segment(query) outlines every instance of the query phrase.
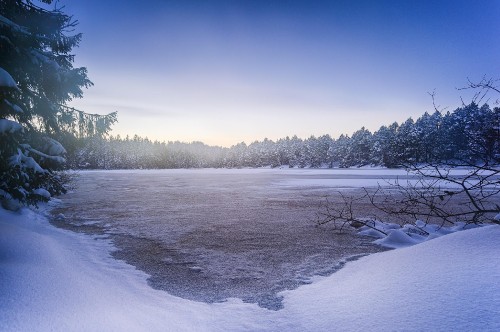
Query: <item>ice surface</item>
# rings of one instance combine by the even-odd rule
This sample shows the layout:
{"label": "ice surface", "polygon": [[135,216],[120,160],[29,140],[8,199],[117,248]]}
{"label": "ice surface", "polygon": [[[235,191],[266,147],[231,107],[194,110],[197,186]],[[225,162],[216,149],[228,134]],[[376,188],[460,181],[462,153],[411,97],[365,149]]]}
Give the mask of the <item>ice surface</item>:
{"label": "ice surface", "polygon": [[65,220],[56,224],[77,231],[109,235],[118,249],[113,255],[152,275],[148,281],[154,287],[184,298],[208,302],[222,301],[231,297],[240,298],[247,302],[255,302],[266,308],[279,309],[282,304],[277,292],[298,287],[314,275],[331,273],[340,262],[350,257],[384,250],[371,243],[372,239],[358,236],[353,232],[346,232],[339,236],[327,226],[318,228],[312,220],[328,192],[327,188],[307,188],[278,185],[291,178],[330,177],[330,173],[321,174],[290,170],[252,169],[232,170],[217,170],[100,171],[78,172],[77,191],[62,197],[63,204],[53,211],[55,218],[60,212],[66,216]]}
{"label": "ice surface", "polygon": [[[312,276],[332,273],[337,265],[347,258],[382,250],[372,244],[373,240],[347,232],[339,236],[329,226],[315,227],[313,220],[326,196],[330,195],[330,203],[341,202],[335,195],[346,186],[352,186],[349,193],[364,194],[353,182],[383,181],[403,175],[401,170],[376,169],[323,170],[277,169],[200,169],[195,170],[156,170],[86,171],[78,173],[78,190],[63,197],[63,205],[54,211],[54,217],[61,213],[67,217],[62,221],[54,221],[59,225],[76,231],[109,236],[118,249],[113,255],[150,274],[149,283],[154,287],[187,299],[209,302],[215,302],[235,297],[272,309],[280,309],[282,305],[278,293],[283,290],[296,288]],[[380,243],[391,248],[414,244],[428,238],[418,235],[419,230],[407,226]],[[419,224],[423,230],[428,230],[433,238],[452,231],[441,228],[437,234],[431,225]],[[401,226],[374,221],[374,225],[388,233]],[[383,238],[383,234],[367,227],[362,227],[363,234]],[[372,206],[368,200],[360,203],[359,210],[368,215]],[[303,185],[315,181],[319,186]],[[338,185],[333,185],[331,181],[338,181]]]}

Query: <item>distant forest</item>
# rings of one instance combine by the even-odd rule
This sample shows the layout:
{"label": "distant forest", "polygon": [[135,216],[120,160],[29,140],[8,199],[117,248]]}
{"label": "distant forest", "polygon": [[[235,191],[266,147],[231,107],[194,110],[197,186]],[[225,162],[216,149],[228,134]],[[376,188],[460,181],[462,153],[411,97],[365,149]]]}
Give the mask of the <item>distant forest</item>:
{"label": "distant forest", "polygon": [[413,163],[437,163],[458,160],[469,163],[492,158],[497,159],[500,155],[500,108],[472,103],[445,114],[438,111],[432,114],[425,113],[416,120],[410,118],[401,124],[395,123],[382,127],[373,133],[363,127],[350,136],[342,134],[337,140],[328,135],[303,139],[296,136],[283,138],[276,141],[266,139],[247,144],[243,142],[228,148],[207,145],[201,142],[159,142],[136,136],[132,138],[110,137],[87,137],[78,139],[72,142],[65,142],[68,151],[67,158],[69,168],[110,169],[160,169],[183,168],[230,168],[253,167],[294,167],[303,168],[336,167],[340,168],[371,165],[393,168]]}

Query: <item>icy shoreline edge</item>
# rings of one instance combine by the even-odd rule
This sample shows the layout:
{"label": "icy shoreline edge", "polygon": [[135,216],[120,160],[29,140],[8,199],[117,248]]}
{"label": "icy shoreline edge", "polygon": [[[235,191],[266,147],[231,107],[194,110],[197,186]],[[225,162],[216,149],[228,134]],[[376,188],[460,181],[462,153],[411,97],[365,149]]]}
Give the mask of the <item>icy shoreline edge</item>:
{"label": "icy shoreline edge", "polygon": [[174,331],[274,331],[328,331],[335,330],[344,331],[364,329],[375,330],[476,330],[491,331],[500,330],[500,288],[498,281],[500,277],[500,247],[497,243],[500,233],[500,226],[490,226],[454,233],[411,247],[370,255],[349,263],[339,271],[328,277],[318,278],[314,283],[283,292],[285,308],[276,313],[233,298],[224,303],[208,304],[181,299],[150,288],[146,281],[146,274],[110,256],[111,245],[105,240],[94,240],[92,237],[63,230],[51,225],[42,215],[27,209],[14,213],[0,209],[0,292],[2,296],[0,307],[0,319],[4,331],[34,330],[111,331],[159,331],[167,329]]}

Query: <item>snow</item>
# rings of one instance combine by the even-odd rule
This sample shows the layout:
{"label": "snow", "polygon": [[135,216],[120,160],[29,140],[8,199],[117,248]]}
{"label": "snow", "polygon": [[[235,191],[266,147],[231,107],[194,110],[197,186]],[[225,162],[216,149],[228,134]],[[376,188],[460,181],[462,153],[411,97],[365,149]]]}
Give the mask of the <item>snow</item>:
{"label": "snow", "polygon": [[19,25],[13,22],[2,15],[0,15],[0,25],[3,25],[8,27],[12,29],[17,32],[23,33],[28,35],[32,35],[30,33],[26,28]]}
{"label": "snow", "polygon": [[89,237],[55,228],[49,224],[45,218],[27,209],[18,214],[0,209],[0,293],[2,297],[0,304],[1,331],[163,331],[167,329],[171,331],[234,331],[245,327],[249,330],[260,330],[259,322],[253,322],[255,317],[265,317],[272,313],[255,305],[250,306],[234,299],[225,303],[212,305],[184,300],[150,288],[147,284],[145,274],[122,262],[112,259],[109,253],[111,246],[104,240],[95,240]]}
{"label": "snow", "polygon": [[16,83],[14,79],[12,77],[7,71],[0,67],[0,88],[12,88],[16,89],[18,88]]}
{"label": "snow", "polygon": [[391,248],[400,248],[409,246],[414,245],[420,242],[419,240],[412,237],[401,229],[397,229],[389,232],[387,236],[381,239],[375,241],[375,243]]}
{"label": "snow", "polygon": [[54,162],[62,164],[66,162],[66,159],[60,155],[67,153],[66,151],[60,143],[53,139],[46,137],[43,139],[44,145],[43,143],[42,149],[48,153],[42,152],[32,147],[28,144],[20,144],[20,146],[26,150],[43,158],[54,161]]}
{"label": "snow", "polygon": [[5,99],[3,100],[14,112],[19,113],[24,113],[23,109],[19,106],[8,101],[8,100]]}
{"label": "snow", "polygon": [[51,195],[47,190],[42,188],[38,188],[33,191],[34,194],[42,196],[48,199],[49,197],[50,199]]}
{"label": "snow", "polygon": [[[400,185],[418,188],[426,187],[432,184],[441,189],[462,189],[460,184],[445,180],[431,179],[423,181],[421,177],[417,174],[404,170],[368,168],[367,169],[352,168],[348,169],[328,169],[320,170],[316,169],[309,172],[305,170],[297,170],[295,174],[307,174],[307,178],[292,178],[281,181],[277,184],[281,187],[286,187],[327,188],[343,189],[366,188],[374,188],[381,187],[388,188]],[[470,175],[471,170],[461,169],[449,170],[449,174],[456,176]],[[466,182],[467,187],[474,187],[479,181],[477,178]],[[430,170],[424,174],[430,174],[435,170]]]}
{"label": "snow", "polygon": [[44,141],[44,145],[43,149],[48,155],[53,156],[59,156],[65,154],[66,152],[65,148],[57,141],[51,138],[45,136]]}
{"label": "snow", "polygon": [[[498,306],[500,299],[500,287],[498,281],[500,274],[500,263],[497,259],[500,249],[495,239],[500,235],[500,226],[491,226],[455,233],[410,247],[368,256],[357,262],[352,263],[330,277],[298,289],[285,295],[285,306],[305,327],[314,326],[317,330],[326,331],[333,327],[339,331],[498,331],[500,327],[500,310]],[[314,312],[302,309],[316,307]]]}
{"label": "snow", "polygon": [[14,133],[18,131],[22,131],[23,128],[22,127],[18,122],[6,119],[0,119],[0,134]]}
{"label": "snow", "polygon": [[46,154],[38,150],[37,150],[26,144],[22,144],[23,147],[30,152],[35,154],[41,157],[46,159],[51,160],[57,163],[62,164],[66,162],[66,160],[64,157],[58,156],[54,156]]}
{"label": "snow", "polygon": [[0,209],[0,317],[3,331],[166,331],[404,331],[496,331],[500,330],[500,268],[498,239],[500,235],[500,226],[493,225],[449,234],[409,247],[371,255],[349,263],[339,271],[328,277],[316,278],[312,284],[284,293],[284,309],[273,312],[234,298],[219,304],[199,303],[175,297],[163,292],[151,289],[147,284],[146,275],[121,261],[113,260],[109,253],[113,246],[105,240],[52,227],[42,215],[25,208],[19,214]]}
{"label": "snow", "polygon": [[35,172],[42,173],[46,173],[47,171],[45,170],[31,157],[26,156],[20,149],[18,149],[18,153],[11,157],[10,160],[10,164],[11,166],[15,166],[17,165],[23,168],[26,168],[34,170]]}
{"label": "snow", "polygon": [[440,237],[441,236],[471,228],[481,227],[481,225],[469,224],[461,222],[456,222],[452,227],[446,227],[435,224],[429,224],[419,220],[416,221],[415,225],[409,224],[401,226],[398,224],[382,222],[377,220],[363,220],[366,224],[359,229],[358,234],[371,237],[378,238],[374,243],[390,248],[396,249],[410,246]]}
{"label": "snow", "polygon": [[367,179],[359,178],[361,179],[343,178],[334,179],[322,178],[318,178],[316,179],[290,179],[282,181],[282,182],[278,184],[282,187],[316,187],[333,188],[340,189],[378,187],[378,185],[382,185],[386,184],[383,180],[375,178],[376,179]]}

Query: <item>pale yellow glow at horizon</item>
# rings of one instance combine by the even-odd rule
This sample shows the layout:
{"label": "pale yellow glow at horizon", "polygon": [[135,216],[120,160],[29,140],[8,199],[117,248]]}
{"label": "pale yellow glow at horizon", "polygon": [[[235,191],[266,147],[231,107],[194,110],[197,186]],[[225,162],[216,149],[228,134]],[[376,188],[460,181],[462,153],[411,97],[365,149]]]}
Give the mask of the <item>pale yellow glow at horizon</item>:
{"label": "pale yellow glow at horizon", "polygon": [[[334,138],[344,134],[349,135],[363,127],[373,132],[383,126],[396,122],[401,123],[410,117],[417,118],[425,112],[433,113],[432,102],[426,91],[411,91],[405,94],[386,94],[374,88],[361,94],[344,93],[342,89],[318,85],[306,88],[297,85],[293,82],[278,84],[262,81],[255,82],[222,75],[216,78],[212,75],[185,75],[173,76],[168,79],[158,75],[144,75],[129,73],[121,76],[100,70],[93,79],[96,85],[85,91],[84,98],[73,101],[72,105],[86,112],[103,114],[118,111],[118,123],[113,126],[112,135],[147,137],[151,140],[192,142],[199,141],[209,145],[231,146],[241,142],[249,143],[266,138],[275,140],[296,135],[303,139],[327,134]],[[458,106],[459,94],[452,86],[447,90],[440,104],[453,108]],[[393,82],[394,90],[399,82]]]}
{"label": "pale yellow glow at horizon", "polygon": [[373,132],[383,125],[388,125],[395,121],[400,123],[410,117],[416,118],[426,111],[432,112],[431,102],[420,106],[402,102],[382,107],[372,107],[350,108],[340,105],[320,105],[315,110],[304,105],[269,105],[247,104],[241,105],[229,103],[222,104],[215,102],[211,105],[210,100],[200,100],[199,105],[192,103],[183,104],[180,100],[171,100],[172,104],[178,103],[178,108],[167,104],[163,110],[161,106],[152,102],[142,104],[132,97],[124,97],[118,100],[93,98],[89,90],[89,96],[72,104],[87,112],[104,114],[114,111],[118,111],[118,123],[114,125],[111,136],[132,137],[136,134],[142,137],[147,137],[151,140],[166,141],[180,141],[185,142],[200,141],[206,144],[229,147],[241,142],[249,143],[266,138],[273,140],[295,135],[303,139],[313,135],[317,137],[326,134],[336,138],[342,134],[350,135],[363,126]]}

